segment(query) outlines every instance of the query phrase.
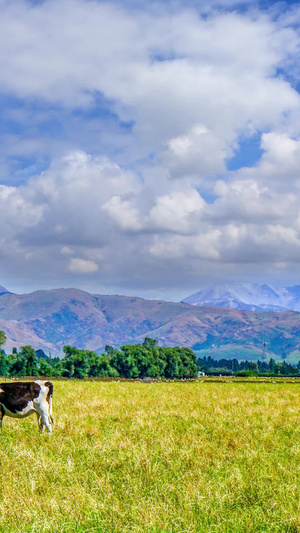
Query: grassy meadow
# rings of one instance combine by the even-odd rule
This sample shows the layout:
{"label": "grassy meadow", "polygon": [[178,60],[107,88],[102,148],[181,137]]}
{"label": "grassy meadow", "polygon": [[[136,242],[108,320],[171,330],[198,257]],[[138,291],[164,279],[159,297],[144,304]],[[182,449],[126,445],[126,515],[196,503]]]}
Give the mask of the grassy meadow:
{"label": "grassy meadow", "polygon": [[187,383],[93,382],[55,381],[53,402],[55,423],[53,436],[39,435],[35,416],[22,420],[5,419],[0,437],[0,532],[44,533],[49,532],[157,533],[198,532],[225,533],[300,532],[300,383],[196,382]]}

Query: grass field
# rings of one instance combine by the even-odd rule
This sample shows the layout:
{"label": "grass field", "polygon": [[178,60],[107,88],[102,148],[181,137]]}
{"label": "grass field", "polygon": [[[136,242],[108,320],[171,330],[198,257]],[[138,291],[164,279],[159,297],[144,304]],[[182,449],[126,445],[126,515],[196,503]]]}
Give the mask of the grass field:
{"label": "grass field", "polygon": [[0,439],[0,532],[42,533],[47,532],[101,532],[105,533],[128,532],[158,533],[197,532],[225,533],[300,532],[300,384],[288,383],[137,383],[115,382],[68,382],[56,381],[53,398],[55,425],[52,437],[39,435],[35,416],[19,421],[5,418]]}

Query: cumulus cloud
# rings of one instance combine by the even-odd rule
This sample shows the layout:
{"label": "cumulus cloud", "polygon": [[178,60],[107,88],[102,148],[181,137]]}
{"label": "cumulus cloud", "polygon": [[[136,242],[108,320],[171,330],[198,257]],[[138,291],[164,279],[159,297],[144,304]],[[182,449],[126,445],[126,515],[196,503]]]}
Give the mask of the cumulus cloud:
{"label": "cumulus cloud", "polygon": [[112,221],[122,230],[140,231],[144,225],[140,219],[138,210],[135,207],[131,205],[130,201],[122,200],[120,196],[113,196],[107,203],[103,205],[102,209],[107,212]]}
{"label": "cumulus cloud", "polygon": [[163,8],[130,11],[116,4],[92,1],[87,4],[84,0],[71,0],[67,2],[45,2],[34,5],[20,0],[12,4],[3,2],[0,25],[4,46],[0,61],[2,89],[22,98],[37,98],[66,107],[89,106],[101,92],[121,119],[134,121],[136,134],[146,143],[159,147],[159,143],[187,134],[198,124],[207,129],[216,142],[226,148],[236,141],[237,129],[267,127],[282,120],[282,113],[299,105],[298,95],[284,78],[274,76],[276,70],[299,44],[298,34],[294,29],[275,24],[265,16],[243,16],[236,13],[215,13],[208,18],[202,19],[195,10],[180,8],[169,13]]}
{"label": "cumulus cloud", "polygon": [[205,202],[199,193],[193,189],[187,189],[183,191],[172,191],[167,195],[157,197],[154,204],[149,213],[149,223],[153,228],[158,230],[181,234],[190,233],[194,231],[205,205]]}
{"label": "cumulus cloud", "polygon": [[287,179],[292,178],[297,178],[299,175],[300,153],[300,139],[291,138],[287,133],[272,132],[263,134],[261,146],[265,153],[259,166],[261,172],[265,177],[269,177],[270,179],[283,178]]}
{"label": "cumulus cloud", "polygon": [[274,191],[272,188],[265,185],[261,185],[254,179],[235,179],[228,182],[218,181],[214,189],[218,197],[214,203],[209,207],[208,211],[212,219],[219,222],[223,220],[227,221],[234,220],[238,222],[250,222],[258,225],[272,221],[277,221],[281,219],[285,219],[297,209],[298,201],[298,195],[294,192],[288,191],[284,193]]}
{"label": "cumulus cloud", "polygon": [[233,150],[222,140],[217,136],[211,132],[204,126],[197,125],[192,127],[187,134],[169,139],[167,143],[167,149],[164,155],[164,162],[170,172],[170,176],[174,178],[189,177],[194,181],[198,182],[210,176],[214,176],[219,173],[224,172],[226,167],[225,160],[233,155]]}
{"label": "cumulus cloud", "polygon": [[149,249],[149,253],[160,259],[181,259],[185,258],[206,259],[218,259],[220,255],[218,248],[219,242],[221,235],[221,231],[216,229],[193,236],[189,236],[185,238],[179,235],[173,236],[168,236],[161,238],[156,237]]}
{"label": "cumulus cloud", "polygon": [[[300,131],[300,98],[296,86],[300,29],[289,18],[288,10],[262,13],[252,1],[242,14],[232,8],[234,1],[202,2],[201,9],[192,2],[136,6],[83,0],[32,2],[21,0],[11,3],[0,0],[0,28],[2,39],[0,98],[6,98],[5,121],[7,127],[0,150],[0,219],[1,223],[0,256],[5,258],[3,272],[17,278],[21,260],[23,277],[53,284],[60,280],[69,283],[85,277],[96,287],[98,280],[110,287],[154,287],[181,283],[195,284],[207,274],[225,276],[240,263],[247,264],[243,272],[251,272],[252,265],[280,265],[281,271],[300,259],[299,237],[300,225],[299,195]],[[261,137],[261,154],[254,163],[229,172],[228,163],[254,135]]]}
{"label": "cumulus cloud", "polygon": [[93,273],[98,271],[98,267],[95,261],[87,260],[79,258],[71,258],[68,268],[70,272],[75,273],[84,274],[88,274]]}

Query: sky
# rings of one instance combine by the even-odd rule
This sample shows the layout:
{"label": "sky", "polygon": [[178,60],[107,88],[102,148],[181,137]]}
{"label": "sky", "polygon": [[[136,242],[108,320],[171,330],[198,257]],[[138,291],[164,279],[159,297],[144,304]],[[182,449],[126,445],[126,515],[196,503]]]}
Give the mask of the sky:
{"label": "sky", "polygon": [[300,284],[300,2],[260,0],[171,0],[147,2],[143,0],[0,0],[0,283],[15,293],[72,286],[100,294],[121,294],[177,301],[212,283],[226,281],[266,282],[278,286]]}

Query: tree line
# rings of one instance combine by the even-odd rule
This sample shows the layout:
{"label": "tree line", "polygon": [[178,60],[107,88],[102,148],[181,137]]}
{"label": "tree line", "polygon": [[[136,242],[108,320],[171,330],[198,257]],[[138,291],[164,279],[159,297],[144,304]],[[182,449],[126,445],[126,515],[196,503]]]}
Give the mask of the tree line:
{"label": "tree line", "polygon": [[[86,377],[95,378],[116,378],[120,377],[129,379],[140,378],[184,379],[195,378],[200,370],[207,375],[295,375],[300,374],[300,360],[297,366],[285,362],[276,362],[271,357],[269,361],[240,361],[236,359],[215,359],[210,356],[197,359],[194,352],[190,348],[172,347],[160,347],[156,340],[147,337],[142,344],[126,344],[117,349],[111,346],[107,345],[101,354],[88,350],[83,350],[68,345],[63,348],[64,358],[54,357],[48,357],[40,350],[35,351],[30,345],[26,345],[8,355],[0,349],[0,377],[14,377],[35,376],[72,378],[81,379]],[[0,347],[4,345],[6,340],[4,332],[0,330]]]}
{"label": "tree line", "polygon": [[227,375],[266,375],[295,375],[300,374],[300,361],[295,365],[290,364],[285,361],[281,362],[277,362],[272,358],[267,361],[239,361],[236,359],[215,359],[210,356],[196,359],[199,370],[203,371],[206,375],[220,375],[218,374]]}
{"label": "tree line", "polygon": [[2,351],[0,355],[0,376],[7,377],[37,376],[75,378],[81,379],[87,377],[95,378],[100,377],[143,378],[147,377],[172,379],[193,378],[197,376],[198,372],[195,353],[188,348],[172,347],[159,347],[155,339],[145,338],[143,344],[125,345],[118,349],[107,345],[101,355],[89,350],[82,350],[68,345],[63,348],[64,357],[38,357],[36,351],[29,345],[22,346],[18,352],[7,355]]}

